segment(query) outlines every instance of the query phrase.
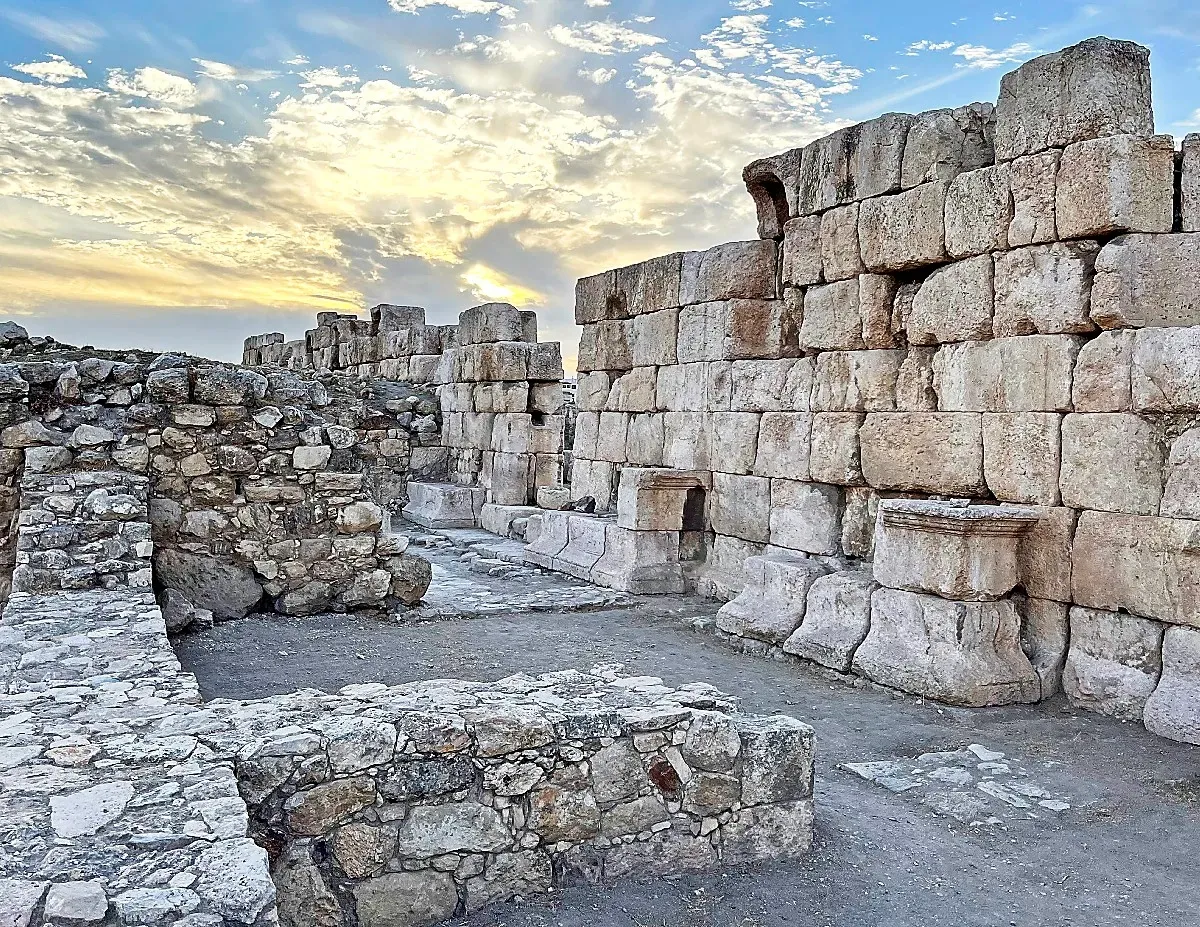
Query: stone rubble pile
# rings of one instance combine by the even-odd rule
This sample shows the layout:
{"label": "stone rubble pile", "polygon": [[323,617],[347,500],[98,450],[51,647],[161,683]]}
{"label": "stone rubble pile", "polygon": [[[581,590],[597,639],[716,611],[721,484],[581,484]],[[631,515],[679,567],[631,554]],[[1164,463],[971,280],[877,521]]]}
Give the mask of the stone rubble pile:
{"label": "stone rubble pile", "polygon": [[[1100,38],[1030,61],[1003,79],[999,102],[913,115],[889,114],[747,166],[743,177],[758,209],[760,239],[660,257],[579,280],[575,319],[582,327],[571,495],[595,500],[597,515],[547,514],[530,520],[532,561],[602,583],[596,564],[610,577],[634,574],[611,565],[620,537],[629,567],[644,557],[675,582],[730,600],[720,627],[749,646],[792,654],[961,705],[1037,700],[1064,687],[1073,704],[1146,723],[1163,736],[1196,740],[1200,667],[1187,659],[1200,644],[1200,135],[1186,138],[1181,152],[1154,130],[1148,51],[1133,44]],[[637,522],[622,527],[622,493],[666,468],[697,480],[701,526],[680,527],[678,493],[666,489]],[[905,517],[886,500],[954,502]]]}

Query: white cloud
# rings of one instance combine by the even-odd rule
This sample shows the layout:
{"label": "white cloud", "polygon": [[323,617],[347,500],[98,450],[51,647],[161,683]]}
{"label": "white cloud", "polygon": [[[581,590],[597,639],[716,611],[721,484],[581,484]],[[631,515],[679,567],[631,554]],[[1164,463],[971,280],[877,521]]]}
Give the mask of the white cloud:
{"label": "white cloud", "polygon": [[878,37],[870,34],[863,34],[863,40],[871,42],[878,42]]}
{"label": "white cloud", "polygon": [[904,53],[906,56],[917,57],[921,51],[940,51],[947,50],[953,47],[955,43],[951,41],[938,42],[934,42],[930,40],[924,39],[908,45]]}
{"label": "white cloud", "polygon": [[616,69],[608,69],[601,68],[593,70],[579,70],[578,75],[597,85],[602,85],[607,83],[613,79],[617,74]]}
{"label": "white cloud", "polygon": [[352,71],[345,68],[340,69],[331,67],[319,67],[308,71],[302,72],[300,76],[304,79],[300,86],[304,89],[339,89],[360,83],[360,78]]}
{"label": "white cloud", "polygon": [[495,0],[388,0],[389,6],[397,12],[415,14],[428,7],[441,6],[454,10],[460,14],[495,14],[506,19],[515,18],[517,11],[513,7]]}
{"label": "white cloud", "polygon": [[92,49],[98,40],[106,36],[105,30],[90,21],[55,18],[10,10],[0,11],[0,15],[28,34],[43,40],[60,46],[74,52],[82,52]]}
{"label": "white cloud", "polygon": [[109,69],[107,85],[114,91],[131,97],[147,99],[177,109],[188,109],[196,105],[199,99],[197,87],[187,78],[152,67],[138,68],[131,74],[119,69]]}
{"label": "white cloud", "polygon": [[596,21],[572,26],[554,25],[548,31],[548,35],[562,45],[592,54],[609,55],[631,52],[643,48],[664,44],[666,40],[660,37],[632,29],[621,23]]}
{"label": "white cloud", "polygon": [[603,7],[611,5],[611,0],[585,0],[585,5],[588,7]]}
{"label": "white cloud", "polygon": [[302,66],[310,63],[310,59],[306,56],[298,54],[282,62],[283,64],[291,66]]}
{"label": "white cloud", "polygon": [[732,9],[739,11],[752,11],[767,8],[772,5],[772,0],[731,0],[730,5]]}
{"label": "white cloud", "polygon": [[1001,50],[994,50],[985,46],[965,44],[957,46],[951,54],[963,58],[966,64],[961,66],[977,69],[992,69],[1009,64],[1019,64],[1040,53],[1040,52],[1028,43],[1020,42]]}
{"label": "white cloud", "polygon": [[240,67],[202,58],[192,58],[194,62],[199,65],[199,75],[213,80],[229,82],[256,82],[273,79],[279,76],[278,72],[270,70]]}
{"label": "white cloud", "polygon": [[34,77],[49,84],[60,85],[75,79],[86,79],[87,75],[84,70],[61,56],[55,55],[49,55],[47,61],[13,65],[12,70]]}

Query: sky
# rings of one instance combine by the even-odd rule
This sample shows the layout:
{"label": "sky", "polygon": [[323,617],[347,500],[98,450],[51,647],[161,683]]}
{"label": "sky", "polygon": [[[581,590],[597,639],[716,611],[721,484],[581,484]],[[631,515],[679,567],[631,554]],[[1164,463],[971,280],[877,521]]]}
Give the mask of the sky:
{"label": "sky", "polygon": [[538,311],[543,340],[560,339],[570,367],[578,340],[571,313],[575,278],[661,254],[755,237],[754,209],[740,178],[742,165],[886,111],[912,112],[996,99],[1000,76],[1026,59],[1098,34],[1131,39],[1151,47],[1157,130],[1177,136],[1200,130],[1200,7],[1194,0],[1041,0],[1034,2],[823,0],[213,0],[168,4],[158,0],[0,0],[0,315],[72,344],[182,350],[219,359],[239,359],[244,336],[269,330],[300,338],[318,310],[361,311],[380,302],[425,306],[430,323],[448,324],[472,304],[500,300]]}

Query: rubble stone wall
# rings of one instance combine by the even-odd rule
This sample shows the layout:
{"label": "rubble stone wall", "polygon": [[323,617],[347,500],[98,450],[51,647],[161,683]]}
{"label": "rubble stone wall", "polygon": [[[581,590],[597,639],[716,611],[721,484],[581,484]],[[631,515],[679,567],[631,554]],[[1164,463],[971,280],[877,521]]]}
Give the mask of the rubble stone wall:
{"label": "rubble stone wall", "polygon": [[[1003,79],[999,102],[913,115],[889,114],[746,167],[745,182],[758,207],[760,239],[656,259],[579,280],[575,318],[582,328],[572,496],[594,496],[600,511],[614,512],[623,469],[663,467],[698,472],[706,481],[707,566],[698,585],[725,598],[765,582],[799,605],[790,609],[791,628],[758,628],[753,620],[730,618],[723,627],[757,646],[781,647],[803,620],[807,595],[836,620],[837,633],[793,652],[830,652],[829,662],[847,670],[857,644],[885,631],[925,646],[945,628],[974,624],[992,663],[1003,652],[1005,699],[1027,700],[1054,692],[1065,661],[1068,695],[1079,704],[1138,719],[1160,679],[1163,631],[1171,628],[1176,676],[1200,633],[1200,271],[1200,137],[1188,136],[1181,151],[1153,129],[1148,51],[1129,43],[1098,39],[1031,61]],[[892,595],[875,561],[882,500],[947,498],[1033,510],[1033,524],[1016,542],[1016,574],[1000,609],[971,602],[998,598],[967,587],[952,595],[914,579]],[[950,514],[937,528],[950,575],[971,548],[953,538],[993,530]],[[1169,723],[1155,713],[1157,729],[1186,734],[1196,710]]]}

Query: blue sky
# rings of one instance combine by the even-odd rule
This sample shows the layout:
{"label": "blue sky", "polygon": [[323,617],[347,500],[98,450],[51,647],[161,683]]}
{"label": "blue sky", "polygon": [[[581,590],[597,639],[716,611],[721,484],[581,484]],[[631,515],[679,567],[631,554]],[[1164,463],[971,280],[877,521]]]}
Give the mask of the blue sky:
{"label": "blue sky", "polygon": [[754,236],[753,212],[739,178],[743,163],[890,110],[911,112],[995,98],[1000,76],[1026,59],[1096,34],[1132,39],[1151,47],[1158,130],[1178,136],[1200,129],[1200,10],[1194,0],[971,4],[772,0],[342,0],[338,3],[228,0],[191,4],[128,0],[22,3],[0,0],[0,309],[39,333],[106,346],[181,347],[214,357],[236,358],[243,335],[274,329],[298,337],[318,310],[363,308],[381,301],[425,305],[433,322],[449,322],[472,303],[499,298],[539,310],[544,336],[561,338],[569,356],[577,336],[570,322],[575,277],[668,251]]}

